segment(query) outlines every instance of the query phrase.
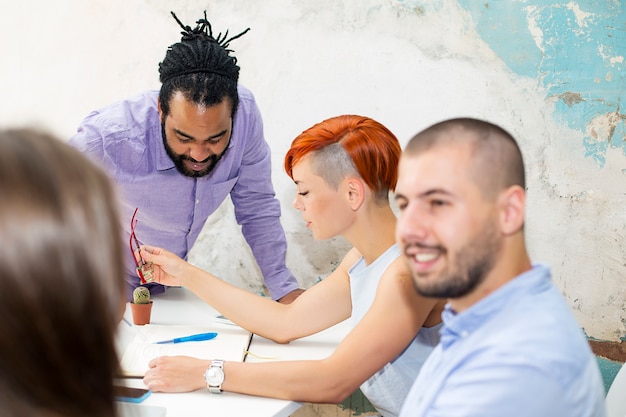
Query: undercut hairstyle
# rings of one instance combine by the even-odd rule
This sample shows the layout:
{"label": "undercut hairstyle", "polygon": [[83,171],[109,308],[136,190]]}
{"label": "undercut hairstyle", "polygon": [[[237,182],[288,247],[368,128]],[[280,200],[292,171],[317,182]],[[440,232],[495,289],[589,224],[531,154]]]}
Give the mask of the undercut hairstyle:
{"label": "undercut hairstyle", "polygon": [[240,69],[236,58],[230,55],[232,50],[228,49],[230,42],[249,32],[249,28],[238,34],[229,38],[227,29],[226,34],[218,33],[217,38],[213,36],[212,28],[205,11],[204,18],[197,20],[195,29],[185,25],[171,12],[173,17],[183,30],[181,41],[170,46],[167,51],[164,59],[159,65],[160,80],[162,84],[159,97],[164,118],[170,114],[170,101],[174,94],[180,93],[189,101],[204,107],[211,107],[220,103],[225,99],[229,99],[231,106],[231,117],[235,115],[239,101],[237,87]]}
{"label": "undercut hairstyle", "polygon": [[516,185],[525,189],[526,185],[523,157],[518,144],[512,135],[502,128],[487,121],[469,118],[456,118],[437,123],[420,132],[411,139],[404,150],[407,155],[418,155],[438,146],[448,146],[468,143],[472,148],[472,172],[469,173],[481,188],[485,197],[493,197],[506,188]]}
{"label": "undercut hairstyle", "polygon": [[312,166],[316,175],[320,176],[335,190],[341,181],[351,175],[357,175],[365,182],[372,192],[375,199],[387,201],[389,192],[395,190],[398,164],[401,151],[401,146],[393,133],[379,122],[366,117],[355,115],[342,115],[325,120],[304,131],[294,139],[285,157],[284,167],[288,175],[293,179],[293,167],[307,155],[312,154]]}
{"label": "undercut hairstyle", "polygon": [[123,256],[116,194],[106,174],[75,149],[52,136],[29,129],[0,130],[0,133],[0,252],[0,416],[59,416],[70,417],[87,416],[110,417],[116,414],[113,387],[114,378],[119,375],[119,363],[115,345],[115,333],[124,309]]}

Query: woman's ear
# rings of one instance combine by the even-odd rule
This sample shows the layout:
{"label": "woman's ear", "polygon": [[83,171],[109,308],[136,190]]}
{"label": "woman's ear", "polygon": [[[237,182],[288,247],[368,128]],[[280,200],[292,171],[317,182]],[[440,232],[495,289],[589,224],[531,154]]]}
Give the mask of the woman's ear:
{"label": "woman's ear", "polygon": [[525,205],[526,195],[525,190],[521,187],[516,185],[508,188],[499,195],[498,202],[498,208],[500,212],[500,227],[503,234],[507,236],[516,233],[523,229],[525,218]]}
{"label": "woman's ear", "polygon": [[362,180],[358,178],[354,177],[350,177],[346,180],[347,190],[347,194],[348,200],[353,211],[357,211],[363,203],[365,198],[365,186]]}

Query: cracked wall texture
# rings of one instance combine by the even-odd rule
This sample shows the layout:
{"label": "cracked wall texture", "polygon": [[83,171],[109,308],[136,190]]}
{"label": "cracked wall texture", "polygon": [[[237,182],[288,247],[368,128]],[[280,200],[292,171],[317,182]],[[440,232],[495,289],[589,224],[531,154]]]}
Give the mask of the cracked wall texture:
{"label": "cracked wall texture", "polygon": [[[586,333],[598,339],[617,340],[624,337],[626,322],[626,149],[624,113],[620,106],[625,87],[626,9],[619,0],[600,1],[342,0],[214,0],[209,3],[185,0],[59,0],[52,2],[25,0],[5,4],[0,19],[1,93],[0,126],[36,123],[67,139],[87,112],[144,89],[159,88],[157,67],[169,45],[179,40],[179,29],[169,14],[172,9],[183,22],[194,22],[205,8],[215,30],[237,32],[251,26],[251,32],[231,44],[241,68],[241,82],[254,91],[264,117],[266,137],[272,148],[274,184],[283,209],[282,221],[289,241],[288,264],[307,288],[331,272],[349,247],[341,238],[323,242],[314,241],[291,204],[296,189],[282,169],[282,159],[292,139],[304,129],[326,118],[345,113],[365,114],[385,124],[405,143],[418,131],[442,119],[461,116],[484,118],[499,124],[518,138],[527,162],[529,199],[527,237],[533,261],[551,264],[556,284],[562,289]],[[233,218],[228,200],[210,220],[190,255],[190,261],[249,291],[263,293],[259,272]]]}

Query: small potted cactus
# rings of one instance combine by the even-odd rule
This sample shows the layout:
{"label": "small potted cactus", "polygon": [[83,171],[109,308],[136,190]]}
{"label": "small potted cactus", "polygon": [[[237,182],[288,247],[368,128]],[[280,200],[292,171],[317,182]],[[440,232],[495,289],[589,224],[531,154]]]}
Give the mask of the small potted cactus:
{"label": "small potted cactus", "polygon": [[133,319],[134,324],[139,325],[144,325],[150,323],[151,311],[153,302],[150,298],[150,293],[147,287],[140,286],[135,288],[133,292],[133,301],[131,301],[131,307]]}

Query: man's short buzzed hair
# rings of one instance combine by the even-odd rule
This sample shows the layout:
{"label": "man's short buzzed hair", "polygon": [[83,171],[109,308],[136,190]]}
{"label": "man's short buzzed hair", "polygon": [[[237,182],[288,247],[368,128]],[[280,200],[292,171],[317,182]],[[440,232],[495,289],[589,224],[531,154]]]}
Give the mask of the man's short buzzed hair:
{"label": "man's short buzzed hair", "polygon": [[456,118],[437,123],[416,134],[409,142],[404,151],[408,155],[418,155],[436,147],[467,143],[472,146],[473,170],[472,174],[480,185],[486,195],[494,195],[511,186],[517,185],[525,189],[525,173],[523,159],[520,148],[512,135],[502,128],[492,123],[481,120],[469,118]]}

